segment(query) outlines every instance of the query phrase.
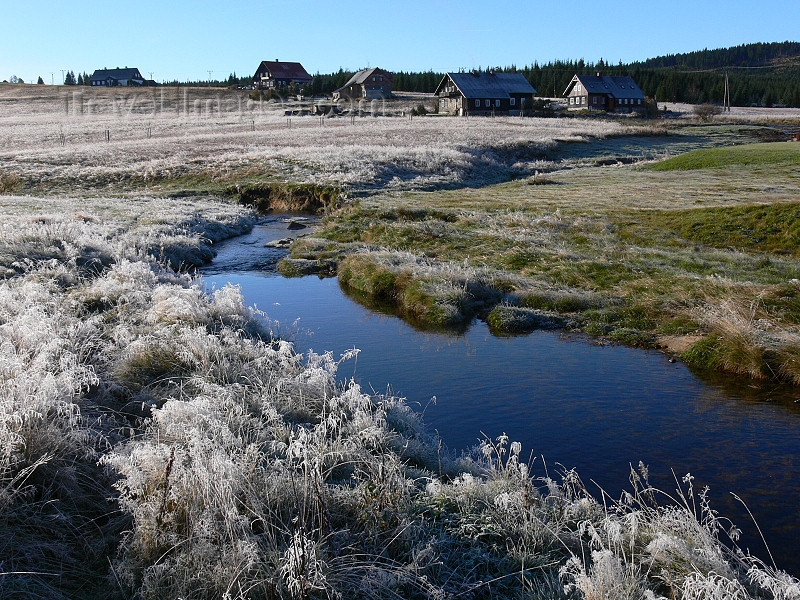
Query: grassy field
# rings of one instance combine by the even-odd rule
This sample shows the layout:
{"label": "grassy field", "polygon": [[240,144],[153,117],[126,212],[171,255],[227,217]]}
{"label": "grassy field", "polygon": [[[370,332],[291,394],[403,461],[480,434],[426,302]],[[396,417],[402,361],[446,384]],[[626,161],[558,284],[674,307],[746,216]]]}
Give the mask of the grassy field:
{"label": "grassy field", "polygon": [[[566,326],[634,345],[692,340],[686,359],[717,368],[784,368],[777,376],[795,378],[798,272],[794,239],[798,171],[785,163],[730,167],[689,171],[652,171],[588,155],[586,142],[652,128],[622,121],[376,118],[360,126],[301,120],[290,129],[279,114],[232,120],[199,90],[187,92],[188,113],[168,117],[131,93],[86,91],[86,105],[59,88],[2,86],[0,90],[0,554],[0,597],[250,599],[396,598],[663,599],[794,599],[800,597],[799,580],[738,548],[739,531],[713,510],[687,474],[671,494],[651,488],[643,464],[631,472],[631,488],[616,501],[592,497],[575,471],[548,471],[505,435],[489,438],[464,456],[450,455],[404,400],[337,383],[337,368],[358,353],[299,355],[290,341],[274,338],[266,315],[246,305],[235,286],[207,294],[190,270],[214,256],[214,242],[248,231],[258,215],[210,192],[233,188],[253,204],[314,191],[341,204],[316,235],[297,242],[282,267],[287,273],[325,268],[370,297],[393,303],[410,318],[427,325],[453,326],[479,314],[500,331]],[[705,131],[713,145],[740,133],[725,127]],[[558,156],[568,140],[581,150],[571,159]],[[180,113],[180,97],[165,104]]]}
{"label": "grassy field", "polygon": [[793,142],[753,144],[739,146],[704,149],[682,155],[645,167],[657,171],[710,169],[739,166],[746,167],[754,167],[763,166],[769,168],[777,165],[800,166],[800,145]]}
{"label": "grassy field", "polygon": [[370,105],[365,112],[333,118],[287,117],[284,112],[299,109],[297,102],[286,105],[274,102],[253,102],[241,91],[187,89],[117,90],[78,89],[25,86],[0,87],[0,164],[7,191],[54,194],[143,192],[157,194],[187,192],[221,193],[232,186],[268,182],[313,183],[363,189],[414,189],[501,181],[515,175],[533,173],[541,156],[563,142],[584,141],[640,131],[651,132],[651,127],[607,120],[529,119],[510,118],[457,120],[445,118],[412,119],[400,115],[405,102]]}

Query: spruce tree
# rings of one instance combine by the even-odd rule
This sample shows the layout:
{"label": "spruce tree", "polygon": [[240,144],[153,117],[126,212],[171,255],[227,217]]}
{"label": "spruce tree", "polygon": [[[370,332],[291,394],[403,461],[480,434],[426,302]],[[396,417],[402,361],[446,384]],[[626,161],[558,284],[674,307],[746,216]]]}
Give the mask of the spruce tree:
{"label": "spruce tree", "polygon": [[41,76],[39,76],[37,82],[37,84],[42,85],[44,84],[44,81]]}

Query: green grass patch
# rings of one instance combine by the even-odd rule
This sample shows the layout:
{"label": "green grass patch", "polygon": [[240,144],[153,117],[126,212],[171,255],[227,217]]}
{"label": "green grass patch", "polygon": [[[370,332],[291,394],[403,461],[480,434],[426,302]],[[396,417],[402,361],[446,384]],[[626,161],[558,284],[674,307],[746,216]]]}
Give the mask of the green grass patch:
{"label": "green grass patch", "polygon": [[370,296],[380,299],[395,299],[397,295],[398,274],[386,266],[381,265],[370,259],[367,255],[357,254],[347,257],[340,262],[338,269],[338,276],[341,283]]}
{"label": "green grass patch", "polygon": [[658,171],[691,170],[738,166],[789,165],[800,165],[800,144],[792,142],[773,142],[709,148],[692,151],[660,162],[644,166],[643,169]]}
{"label": "green grass patch", "polygon": [[[636,215],[636,221],[620,225],[619,234],[621,238],[645,245],[671,238],[671,243],[678,243],[677,237],[687,242],[715,248],[727,249],[734,248],[741,251],[771,253],[798,256],[800,252],[800,202],[671,211],[661,211],[643,212]],[[689,271],[707,275],[708,267],[702,263],[702,257],[698,257],[697,265],[684,265]],[[771,266],[766,262],[763,267]]]}

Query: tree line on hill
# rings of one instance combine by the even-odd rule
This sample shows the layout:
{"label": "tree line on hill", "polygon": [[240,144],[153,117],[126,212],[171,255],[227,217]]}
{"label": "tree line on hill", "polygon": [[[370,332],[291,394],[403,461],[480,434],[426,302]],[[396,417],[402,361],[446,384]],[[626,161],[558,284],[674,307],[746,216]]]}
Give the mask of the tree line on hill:
{"label": "tree line on hill", "polygon": [[[641,62],[611,64],[601,59],[595,63],[588,63],[583,60],[554,61],[541,65],[494,67],[498,71],[522,73],[541,96],[560,97],[575,74],[627,75],[633,77],[646,95],[661,102],[722,103],[724,97],[726,72],[729,80],[731,104],[738,106],[759,105],[800,107],[800,43],[796,42],[748,44],[725,49],[705,50],[683,54],[668,55]],[[422,92],[432,93],[445,74],[432,71],[418,72],[400,72],[393,73],[393,89],[397,91]],[[340,69],[336,74],[315,75],[310,91],[315,94],[329,93],[343,85],[353,73]]]}
{"label": "tree line on hill", "polygon": [[[782,42],[749,44],[728,48],[669,55],[627,64],[611,64],[601,59],[595,63],[578,60],[560,60],[541,65],[537,62],[520,68],[514,65],[493,68],[498,71],[522,73],[542,97],[560,97],[574,74],[629,75],[638,83],[645,95],[660,102],[723,103],[726,74],[729,82],[731,104],[737,106],[778,106],[800,107],[800,42]],[[429,70],[421,72],[393,71],[393,90],[399,91],[433,93],[445,74]],[[316,73],[311,83],[298,89],[301,94],[317,96],[331,93],[345,84],[355,72],[340,69],[336,72],[327,74]],[[252,75],[238,76],[234,71],[227,79],[198,81],[168,81],[163,85],[207,87],[244,87],[253,85]],[[90,78],[86,73],[76,75],[70,70],[65,77],[64,85],[91,85]]]}
{"label": "tree line on hill", "polygon": [[64,85],[91,86],[91,77],[86,72],[78,73],[77,78],[74,72],[70,70],[66,72],[64,81]]}

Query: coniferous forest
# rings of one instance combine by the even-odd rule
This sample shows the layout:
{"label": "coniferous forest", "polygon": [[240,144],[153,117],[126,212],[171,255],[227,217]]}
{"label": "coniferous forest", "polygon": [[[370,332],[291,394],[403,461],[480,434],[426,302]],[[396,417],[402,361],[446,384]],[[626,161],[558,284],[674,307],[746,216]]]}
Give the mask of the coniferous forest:
{"label": "coniferous forest", "polygon": [[[562,60],[541,64],[537,62],[523,67],[512,66],[498,67],[483,66],[478,69],[496,68],[503,71],[523,73],[541,96],[560,96],[575,73],[585,74],[630,75],[635,79],[647,96],[666,102],[721,103],[723,99],[726,72],[729,79],[731,103],[737,106],[785,106],[800,107],[800,43],[795,42],[749,44],[730,48],[669,55],[629,64],[610,64],[601,58],[595,63],[578,60]],[[433,92],[444,73],[394,71],[393,89],[399,91]],[[352,73],[340,70],[337,74],[315,75],[312,92],[316,94],[331,92],[345,83]]]}
{"label": "coniferous forest", "polygon": [[[516,65],[501,66],[483,65],[474,68],[478,70],[494,70],[523,73],[542,97],[557,97],[562,95],[574,74],[631,75],[647,96],[662,102],[723,103],[726,73],[729,81],[731,104],[735,106],[777,106],[800,107],[800,42],[786,42],[756,43],[721,49],[703,50],[681,54],[672,54],[632,63],[610,63],[601,58],[596,62],[588,62],[582,59],[559,60],[541,64],[537,62],[520,67]],[[393,90],[433,93],[445,73],[430,70],[421,72],[395,71],[388,65],[380,65],[393,72]],[[340,69],[333,73],[315,73],[311,84],[304,89],[305,94],[316,95],[329,94],[346,83],[354,72]],[[215,86],[252,85],[252,76],[233,73],[227,79],[215,81],[167,82],[168,85]],[[465,66],[454,65],[452,70],[456,71]]]}

